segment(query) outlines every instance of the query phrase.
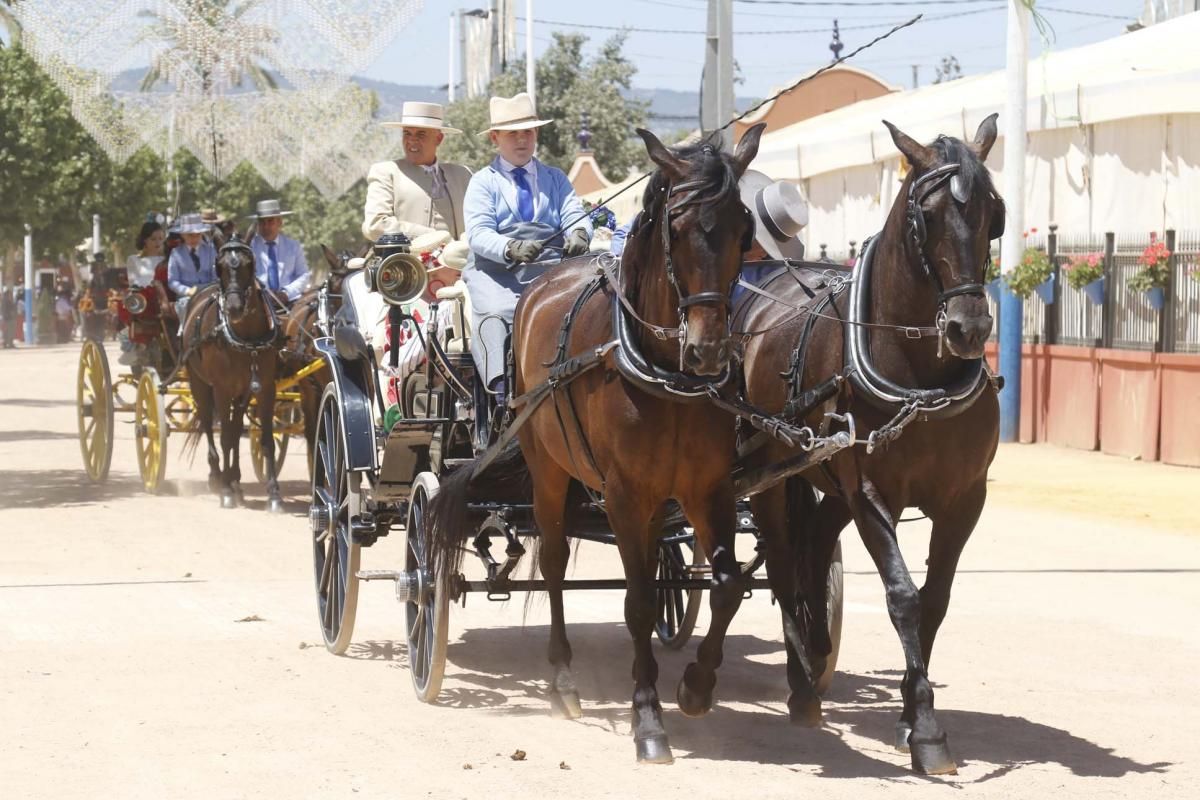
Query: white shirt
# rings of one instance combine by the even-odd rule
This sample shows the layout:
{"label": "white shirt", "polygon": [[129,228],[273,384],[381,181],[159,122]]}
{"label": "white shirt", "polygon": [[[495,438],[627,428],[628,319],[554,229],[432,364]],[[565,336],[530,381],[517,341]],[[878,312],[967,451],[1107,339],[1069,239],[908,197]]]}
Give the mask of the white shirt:
{"label": "white shirt", "polygon": [[[537,159],[532,157],[523,167],[525,171],[525,177],[532,193],[534,218],[537,217],[538,210]],[[513,198],[512,209],[518,209],[518,192],[515,179],[512,173],[517,167],[498,155],[497,159],[500,165],[502,173],[512,185]]]}

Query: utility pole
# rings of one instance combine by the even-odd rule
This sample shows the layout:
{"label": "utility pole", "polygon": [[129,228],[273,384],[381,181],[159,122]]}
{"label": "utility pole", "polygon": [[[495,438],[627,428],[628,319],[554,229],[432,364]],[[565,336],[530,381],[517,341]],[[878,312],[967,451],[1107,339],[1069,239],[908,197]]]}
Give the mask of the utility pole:
{"label": "utility pole", "polygon": [[914,89],[918,88],[919,82],[918,77],[919,65],[915,64],[911,65],[912,73],[912,88]]}
{"label": "utility pole", "polygon": [[[707,133],[717,130],[732,118],[734,109],[733,94],[733,79],[732,0],[709,0],[702,96],[702,130]],[[721,135],[721,145],[724,150],[732,150],[733,138],[732,128],[726,128]]]}
{"label": "utility pole", "polygon": [[534,103],[536,109],[535,72],[533,38],[533,0],[526,0],[525,19],[526,63],[526,90]]}
{"label": "utility pole", "polygon": [[[1008,96],[1005,112],[1004,141],[1004,195],[1007,217],[1001,249],[1001,272],[1006,273],[1018,264],[1023,254],[1024,206],[1024,175],[1027,130],[1026,115],[1028,101],[1027,88],[1027,55],[1029,32],[1029,10],[1021,0],[1008,0],[1006,64]],[[1010,291],[1001,292],[999,330],[999,368],[1004,380],[1004,387],[1000,394],[1000,440],[1005,443],[1018,441],[1020,429],[1021,356],[1023,325],[1023,301]]]}
{"label": "utility pole", "polygon": [[448,69],[448,103],[455,103],[455,72],[456,50],[456,33],[455,29],[456,17],[456,12],[451,11],[449,17]]}
{"label": "utility pole", "polygon": [[101,232],[101,217],[98,213],[93,215],[92,219],[93,225],[92,232],[92,236],[93,246],[92,244],[93,256],[103,250],[100,240]]}
{"label": "utility pole", "polygon": [[490,79],[496,78],[500,73],[501,59],[500,55],[501,45],[501,27],[502,19],[499,0],[491,0],[489,17],[490,29],[490,66],[489,73]]}

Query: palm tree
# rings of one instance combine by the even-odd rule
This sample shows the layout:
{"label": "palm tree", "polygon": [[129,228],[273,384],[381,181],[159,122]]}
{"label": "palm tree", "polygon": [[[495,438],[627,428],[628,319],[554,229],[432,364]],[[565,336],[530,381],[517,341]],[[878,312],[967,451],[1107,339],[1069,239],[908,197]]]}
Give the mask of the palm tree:
{"label": "palm tree", "polygon": [[[185,72],[190,72],[200,77],[202,94],[207,96],[222,85],[241,87],[247,77],[257,90],[278,89],[275,78],[263,63],[269,63],[268,49],[278,38],[277,31],[267,26],[243,22],[246,13],[261,4],[260,0],[189,0],[182,18],[168,18],[148,9],[140,11],[139,16],[153,20],[137,38],[136,43],[149,42],[168,45],[155,56],[140,85],[141,91],[150,91],[159,81],[167,81]],[[237,27],[239,50],[229,37],[222,38],[220,33]],[[208,35],[195,36],[197,29]]]}

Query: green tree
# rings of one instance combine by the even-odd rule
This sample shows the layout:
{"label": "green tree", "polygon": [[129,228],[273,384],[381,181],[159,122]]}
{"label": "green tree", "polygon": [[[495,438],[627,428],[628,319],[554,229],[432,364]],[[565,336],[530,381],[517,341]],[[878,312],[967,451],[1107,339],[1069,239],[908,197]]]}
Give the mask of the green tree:
{"label": "green tree", "polygon": [[[644,126],[648,103],[625,98],[620,92],[630,88],[637,67],[622,54],[626,36],[623,32],[608,39],[595,56],[585,60],[582,52],[588,38],[579,34],[553,33],[554,42],[536,63],[537,110],[540,117],[555,122],[540,129],[538,157],[547,163],[568,170],[578,150],[577,136],[583,111],[588,112],[592,148],[597,162],[611,179],[618,180],[645,163],[644,148],[633,134],[634,128]],[[447,110],[447,123],[463,130],[465,135],[447,137],[440,155],[448,161],[457,161],[477,170],[487,164],[495,152],[486,137],[477,134],[488,126],[488,97],[479,97],[452,103]],[[525,63],[522,58],[494,79],[489,89],[490,95],[510,96],[525,89]]]}

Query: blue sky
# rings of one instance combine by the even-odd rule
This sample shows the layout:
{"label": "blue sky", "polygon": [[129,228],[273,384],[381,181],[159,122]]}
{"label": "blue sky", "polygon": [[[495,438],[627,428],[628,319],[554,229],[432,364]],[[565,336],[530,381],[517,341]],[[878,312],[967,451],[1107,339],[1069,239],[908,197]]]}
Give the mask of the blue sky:
{"label": "blue sky", "polygon": [[[739,96],[763,96],[829,61],[832,20],[838,18],[845,53],[886,30],[886,26],[923,12],[927,18],[858,56],[850,63],[877,74],[892,84],[911,86],[913,64],[918,64],[920,83],[932,82],[935,66],[943,56],[955,55],[966,75],[1004,68],[1006,4],[997,0],[949,0],[867,5],[861,0],[802,6],[734,1],[735,55],[746,81],[738,90]],[[552,32],[574,30],[589,36],[592,48],[614,32],[576,27],[586,25],[625,26],[702,32],[706,22],[706,0],[534,0],[535,54],[549,46]],[[448,17],[452,10],[478,8],[489,1],[426,0],[423,11],[364,74],[370,77],[406,84],[441,85],[447,82]],[[624,50],[639,68],[634,85],[643,88],[697,89],[703,56],[703,33],[632,32]],[[1143,0],[1039,0],[1038,5],[1057,35],[1051,49],[1065,49],[1116,36],[1143,11]],[[519,21],[517,46],[524,52],[524,23]],[[1040,37],[1033,31],[1031,53],[1040,52]],[[524,16],[524,0],[518,0],[518,16]],[[1110,19],[1090,14],[1118,16],[1122,19]],[[810,33],[777,33],[814,30]],[[754,31],[776,32],[765,36]]]}

